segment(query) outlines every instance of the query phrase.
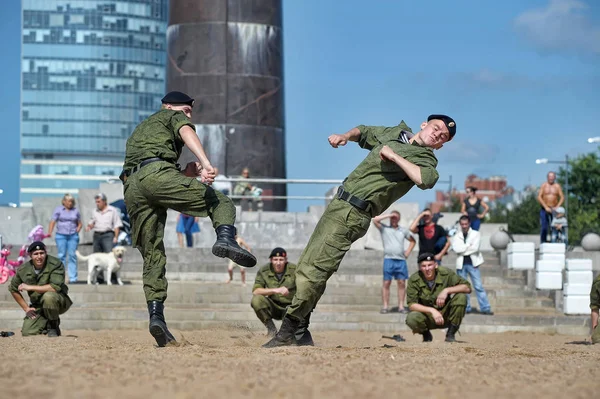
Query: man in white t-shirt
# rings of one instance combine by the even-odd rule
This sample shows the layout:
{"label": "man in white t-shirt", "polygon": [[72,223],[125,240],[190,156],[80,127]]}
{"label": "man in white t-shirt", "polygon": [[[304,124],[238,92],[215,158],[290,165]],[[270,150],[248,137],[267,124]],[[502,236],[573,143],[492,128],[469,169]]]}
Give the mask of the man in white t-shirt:
{"label": "man in white t-shirt", "polygon": [[[405,314],[407,311],[404,306],[404,301],[406,285],[406,281],[408,278],[408,270],[406,260],[415,246],[416,242],[410,233],[408,229],[399,226],[400,218],[400,213],[394,210],[391,213],[379,215],[373,219],[375,225],[381,233],[384,250],[383,277],[383,285],[382,292],[383,306],[380,313],[389,313],[389,300],[391,281],[394,277],[397,281],[398,299],[398,311]],[[385,225],[380,222],[385,219],[390,219],[390,225]],[[404,243],[405,239],[409,241],[408,249],[404,250]]]}

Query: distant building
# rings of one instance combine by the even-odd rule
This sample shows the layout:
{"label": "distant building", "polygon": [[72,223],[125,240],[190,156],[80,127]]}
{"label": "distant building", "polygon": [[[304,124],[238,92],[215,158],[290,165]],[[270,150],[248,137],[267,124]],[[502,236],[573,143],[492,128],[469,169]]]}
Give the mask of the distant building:
{"label": "distant building", "polygon": [[165,85],[166,39],[168,0],[143,1],[139,0],[22,0],[22,50],[20,202],[22,206],[30,205],[34,196],[61,196],[67,192],[76,193],[78,188],[92,188],[119,175],[123,162],[126,140],[139,122],[159,109]]}
{"label": "distant building", "polygon": [[463,189],[459,190],[453,189],[450,194],[446,191],[436,191],[436,196],[435,201],[430,204],[430,207],[434,213],[446,209],[451,206],[452,199],[455,198],[462,203],[467,195],[465,189],[472,186],[477,188],[477,196],[482,199],[487,203],[490,203],[507,196],[513,195],[515,191],[512,187],[508,186],[507,181],[505,176],[494,176],[484,179],[472,174],[466,177]]}

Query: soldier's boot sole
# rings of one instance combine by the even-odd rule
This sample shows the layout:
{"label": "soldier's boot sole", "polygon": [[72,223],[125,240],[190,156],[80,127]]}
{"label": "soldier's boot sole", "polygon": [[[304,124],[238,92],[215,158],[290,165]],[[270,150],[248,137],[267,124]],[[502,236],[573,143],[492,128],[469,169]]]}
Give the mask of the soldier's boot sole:
{"label": "soldier's boot sole", "polygon": [[292,346],[296,345],[296,341],[293,337],[288,339],[283,339],[279,338],[276,334],[276,336],[266,343],[261,346],[264,348],[272,348],[288,346]]}
{"label": "soldier's boot sole", "polygon": [[49,329],[47,333],[47,337],[51,338],[58,337],[60,335],[56,329]]}
{"label": "soldier's boot sole", "polygon": [[151,320],[149,327],[149,332],[154,338],[156,342],[159,347],[164,347],[168,345],[176,345],[177,341],[168,329],[165,323],[159,320]]}
{"label": "soldier's boot sole", "polygon": [[237,242],[235,246],[230,243],[220,240],[213,245],[212,250],[213,255],[222,258],[227,258],[231,259],[235,263],[244,267],[254,267],[257,262],[256,258],[250,253],[237,245]]}

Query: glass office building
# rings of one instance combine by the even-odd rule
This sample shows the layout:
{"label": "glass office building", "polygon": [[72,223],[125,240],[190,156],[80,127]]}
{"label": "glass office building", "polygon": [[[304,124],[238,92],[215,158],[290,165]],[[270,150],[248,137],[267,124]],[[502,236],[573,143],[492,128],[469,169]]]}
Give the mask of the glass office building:
{"label": "glass office building", "polygon": [[22,0],[22,48],[20,200],[22,206],[30,205],[33,197],[61,196],[68,192],[76,194],[78,188],[97,188],[101,182],[115,180],[121,170],[127,138],[139,122],[159,109],[165,86],[166,36],[168,0]]}

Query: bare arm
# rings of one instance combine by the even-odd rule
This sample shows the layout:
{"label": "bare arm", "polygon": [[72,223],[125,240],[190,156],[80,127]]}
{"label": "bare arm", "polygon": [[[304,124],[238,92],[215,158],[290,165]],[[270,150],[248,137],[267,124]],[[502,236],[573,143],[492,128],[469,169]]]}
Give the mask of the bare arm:
{"label": "bare arm", "polygon": [[355,127],[343,134],[335,134],[328,136],[328,140],[330,144],[333,148],[337,148],[340,146],[346,145],[348,141],[358,142],[360,137],[361,133],[359,129]]}
{"label": "bare arm", "polygon": [[481,205],[484,209],[484,211],[480,214],[476,215],[481,219],[485,217],[485,216],[489,211],[489,207],[485,202],[481,201]]}
{"label": "bare arm", "polygon": [[49,224],[48,230],[48,234],[51,235],[52,235],[54,227],[55,227],[56,222],[55,220],[51,220]]}
{"label": "bare arm", "polygon": [[250,246],[240,237],[238,243],[241,247],[243,247],[250,252],[251,250]]}
{"label": "bare arm", "polygon": [[78,233],[80,232],[82,228],[82,224],[81,220],[78,220],[77,225],[76,232]]}
{"label": "bare arm", "polygon": [[446,243],[445,244],[441,251],[437,254],[435,255],[435,259],[437,260],[441,260],[444,255],[446,254],[451,244],[451,237],[447,237]]}
{"label": "bare arm", "polygon": [[25,290],[26,291],[32,291],[40,293],[52,292],[56,292],[56,290],[49,284],[47,284],[39,286],[35,285],[30,285],[23,283],[19,285],[19,291]]}
{"label": "bare arm", "polygon": [[196,133],[190,126],[184,125],[179,131],[182,139],[192,153],[196,156],[200,163],[202,167],[206,169],[211,168],[212,170],[212,166]]}
{"label": "bare arm", "polygon": [[419,186],[423,184],[421,173],[421,168],[397,154],[389,147],[386,145],[381,148],[380,153],[380,158],[385,161],[390,161],[394,163],[400,167],[406,174],[409,179]]}
{"label": "bare arm", "polygon": [[412,236],[408,236],[407,239],[409,242],[409,246],[407,250],[405,252],[405,256],[407,259],[414,248],[416,244],[416,241]]}
{"label": "bare arm", "polygon": [[556,206],[557,207],[561,206],[564,202],[565,198],[564,199],[564,194],[561,186],[560,185],[556,185],[558,186],[558,190],[559,200]]}
{"label": "bare arm", "polygon": [[384,214],[377,216],[376,217],[372,219],[375,225],[378,229],[381,229],[382,226],[381,221],[385,219],[387,219],[391,217],[391,214],[387,214],[383,215]]}
{"label": "bare arm", "polygon": [[461,209],[460,212],[465,215],[467,215],[466,209],[466,205],[464,201],[463,201],[461,205]]}
{"label": "bare arm", "polygon": [[27,312],[29,308],[28,304],[27,304],[22,295],[20,292],[11,292],[12,295],[15,300],[24,311]]}
{"label": "bare arm", "polygon": [[600,313],[599,309],[595,309],[591,311],[591,320],[592,330],[596,328],[598,325],[600,316],[599,311]]}
{"label": "bare arm", "polygon": [[420,221],[423,216],[423,212],[421,212],[414,220],[409,228],[409,230],[413,233],[418,233],[418,226]]}

